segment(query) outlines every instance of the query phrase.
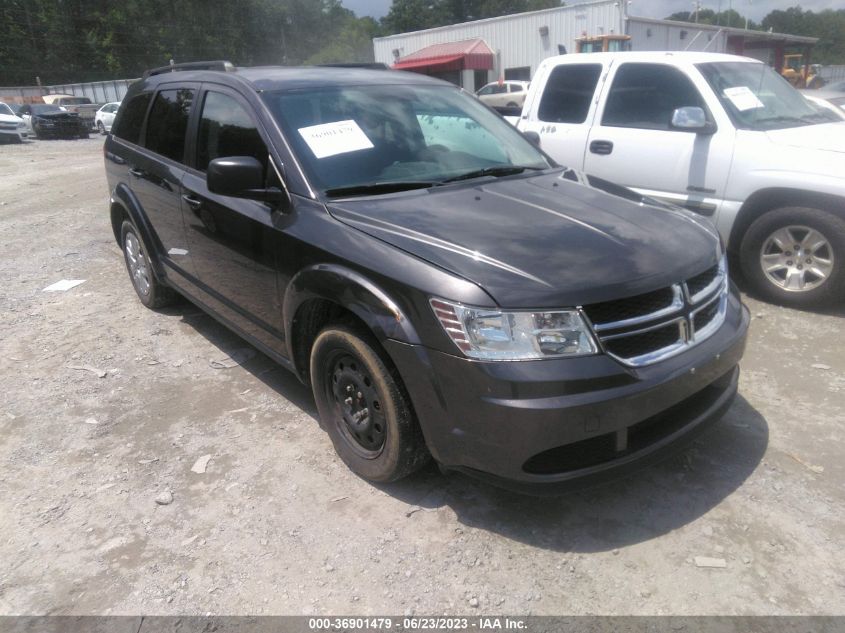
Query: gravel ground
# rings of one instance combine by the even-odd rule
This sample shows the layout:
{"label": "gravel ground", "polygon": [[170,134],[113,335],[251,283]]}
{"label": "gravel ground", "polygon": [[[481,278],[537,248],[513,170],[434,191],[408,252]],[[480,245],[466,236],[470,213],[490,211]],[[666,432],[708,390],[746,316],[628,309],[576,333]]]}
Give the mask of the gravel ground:
{"label": "gravel ground", "polygon": [[[335,456],[328,438],[318,427],[311,393],[260,352],[241,366],[218,370],[209,364],[248,346],[187,302],[163,312],[148,311],[136,300],[110,227],[100,139],[0,145],[0,540],[0,614],[431,614],[436,613],[589,614],[845,614],[843,535],[845,386],[844,308],[826,313],[804,313],[747,300],[754,318],[737,401],[720,424],[680,455],[618,483],[550,500],[522,497],[431,468],[394,486],[373,486],[353,476]],[[86,280],[67,292],[45,293],[41,289],[62,279]],[[702,567],[699,556],[724,561],[721,568]],[[209,455],[204,474],[191,471],[199,458]]]}

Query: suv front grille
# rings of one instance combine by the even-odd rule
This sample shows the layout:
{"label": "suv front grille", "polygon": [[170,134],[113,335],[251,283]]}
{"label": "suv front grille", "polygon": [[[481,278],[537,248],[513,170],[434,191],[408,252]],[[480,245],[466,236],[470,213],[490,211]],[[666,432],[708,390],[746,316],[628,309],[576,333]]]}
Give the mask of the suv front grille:
{"label": "suv front grille", "polygon": [[663,309],[671,305],[674,297],[673,288],[663,288],[655,291],[620,300],[615,300],[584,306],[584,311],[593,323],[601,323],[624,320],[645,316]]}
{"label": "suv front grille", "polygon": [[724,256],[720,263],[678,284],[628,298],[583,306],[582,310],[589,319],[605,351],[610,355],[628,365],[639,366],[659,361],[674,355],[710,336],[723,323],[727,304],[728,289],[726,262]]}

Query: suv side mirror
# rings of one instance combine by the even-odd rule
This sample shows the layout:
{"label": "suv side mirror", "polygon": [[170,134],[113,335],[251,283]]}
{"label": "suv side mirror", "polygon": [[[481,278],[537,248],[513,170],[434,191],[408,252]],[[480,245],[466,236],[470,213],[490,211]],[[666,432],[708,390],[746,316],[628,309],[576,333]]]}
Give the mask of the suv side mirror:
{"label": "suv side mirror", "polygon": [[207,186],[210,192],[227,196],[251,199],[269,202],[279,202],[285,199],[284,191],[275,187],[265,188],[264,167],[256,158],[248,156],[235,156],[213,159],[207,166]]}
{"label": "suv side mirror", "polygon": [[700,107],[682,107],[674,110],[672,114],[670,126],[673,129],[683,131],[695,132],[699,134],[714,134],[717,128],[714,123],[708,121],[704,110]]}

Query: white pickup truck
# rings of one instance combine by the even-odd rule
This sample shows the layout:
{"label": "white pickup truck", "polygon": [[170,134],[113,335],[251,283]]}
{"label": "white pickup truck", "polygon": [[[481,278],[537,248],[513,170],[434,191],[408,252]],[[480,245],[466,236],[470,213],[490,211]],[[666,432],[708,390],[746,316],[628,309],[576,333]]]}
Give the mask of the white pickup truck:
{"label": "white pickup truck", "polygon": [[561,164],[625,186],[641,194],[688,208],[713,220],[752,289],[770,300],[799,307],[817,306],[845,298],[845,122],[808,101],[768,66],[748,58],[710,53],[676,52],[624,52],[556,56],[543,61],[533,79],[517,127]]}

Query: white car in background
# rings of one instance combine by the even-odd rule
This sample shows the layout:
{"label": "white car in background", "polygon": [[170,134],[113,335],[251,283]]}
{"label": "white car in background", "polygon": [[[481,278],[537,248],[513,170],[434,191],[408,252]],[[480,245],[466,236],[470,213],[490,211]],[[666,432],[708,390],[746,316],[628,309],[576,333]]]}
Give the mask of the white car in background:
{"label": "white car in background", "polygon": [[520,108],[523,106],[528,90],[530,82],[508,80],[500,84],[499,82],[493,82],[484,86],[476,92],[476,96],[483,102],[493,108]]}
{"label": "white car in background", "polygon": [[104,105],[95,113],[95,126],[100,134],[104,135],[110,131],[121,102],[111,102]]}
{"label": "white car in background", "polygon": [[7,104],[0,102],[0,137],[3,141],[10,140],[17,142],[22,142],[28,135],[28,129],[23,119],[15,114],[14,112]]}

